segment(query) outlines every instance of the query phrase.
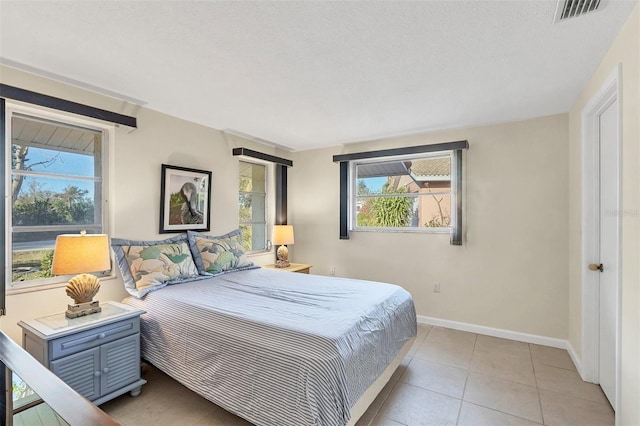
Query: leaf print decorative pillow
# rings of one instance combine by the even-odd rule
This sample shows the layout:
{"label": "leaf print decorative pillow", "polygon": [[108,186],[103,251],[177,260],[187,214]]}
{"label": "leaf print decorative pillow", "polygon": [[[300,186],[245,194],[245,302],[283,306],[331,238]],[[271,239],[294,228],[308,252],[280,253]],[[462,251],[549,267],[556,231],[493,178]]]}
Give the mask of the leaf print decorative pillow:
{"label": "leaf print decorative pillow", "polygon": [[136,289],[140,291],[152,286],[156,286],[170,281],[181,280],[188,278],[195,277],[199,275],[196,267],[192,259],[188,244],[184,243],[178,244],[168,244],[149,246],[122,246],[127,262],[136,285]]}
{"label": "leaf print decorative pillow", "polygon": [[218,275],[226,272],[240,270],[258,268],[254,263],[249,260],[243,248],[241,231],[238,229],[227,234],[220,236],[211,236],[192,231],[188,231],[189,245],[194,256],[194,261],[198,270],[201,275]]}
{"label": "leaf print decorative pillow", "polygon": [[206,277],[199,275],[187,242],[187,235],[185,234],[160,241],[135,241],[113,238],[111,244],[114,250],[119,267],[122,274],[126,290],[135,297],[141,298],[150,291],[156,290],[170,284],[174,284]]}

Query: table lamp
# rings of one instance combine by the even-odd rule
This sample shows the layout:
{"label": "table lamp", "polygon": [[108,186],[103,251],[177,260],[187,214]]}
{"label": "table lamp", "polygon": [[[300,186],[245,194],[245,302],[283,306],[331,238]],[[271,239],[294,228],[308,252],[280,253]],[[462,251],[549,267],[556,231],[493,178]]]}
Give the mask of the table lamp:
{"label": "table lamp", "polygon": [[73,305],[68,305],[68,309],[65,313],[67,318],[74,318],[100,312],[101,308],[98,301],[92,300],[100,287],[99,279],[94,275],[88,274],[88,272],[96,272],[109,270],[111,266],[108,236],[103,234],[93,234],[87,235],[85,230],[78,234],[65,234],[57,236],[55,246],[52,264],[52,275],[60,275],[81,274],[74,277],[67,283],[66,294],[75,300]]}
{"label": "table lamp", "polygon": [[277,251],[277,260],[275,266],[278,268],[285,268],[290,266],[288,259],[288,251],[287,244],[294,244],[294,237],[293,226],[289,225],[275,225],[274,227],[273,244],[280,246]]}

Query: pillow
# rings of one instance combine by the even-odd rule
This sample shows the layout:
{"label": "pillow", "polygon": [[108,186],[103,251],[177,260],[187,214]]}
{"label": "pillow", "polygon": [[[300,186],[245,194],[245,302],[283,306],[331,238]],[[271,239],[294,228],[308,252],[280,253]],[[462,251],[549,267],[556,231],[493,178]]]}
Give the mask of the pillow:
{"label": "pillow", "polygon": [[260,268],[249,260],[244,250],[242,243],[242,235],[240,229],[238,229],[221,236],[211,236],[192,231],[187,231],[189,243],[194,259],[195,264],[200,274],[209,276],[222,274],[226,272],[248,269]]}
{"label": "pillow", "polygon": [[191,252],[187,243],[187,238],[185,234],[160,241],[136,241],[113,238],[111,244],[114,250],[120,271],[123,277],[125,288],[131,295],[141,298],[149,292],[163,287],[169,284],[173,284],[204,277],[200,276],[193,260]]}

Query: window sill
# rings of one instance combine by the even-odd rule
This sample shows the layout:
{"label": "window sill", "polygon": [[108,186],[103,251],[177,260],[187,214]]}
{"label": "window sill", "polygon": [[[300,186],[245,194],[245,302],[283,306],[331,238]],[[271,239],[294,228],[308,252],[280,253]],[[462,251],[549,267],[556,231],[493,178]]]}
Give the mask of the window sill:
{"label": "window sill", "polygon": [[417,229],[391,228],[355,228],[349,232],[367,232],[390,233],[402,233],[425,234],[449,234],[453,231],[448,228]]}
{"label": "window sill", "polygon": [[[28,293],[32,292],[48,290],[58,288],[65,287],[68,281],[67,279],[62,280],[64,281],[59,281],[47,283],[39,284],[27,284],[9,285],[6,290],[6,295],[9,296],[17,294]],[[110,275],[99,277],[101,282],[113,280],[117,278],[114,270]]]}
{"label": "window sill", "polygon": [[246,253],[248,257],[254,257],[263,256],[269,254],[274,253],[274,250],[272,249],[268,250],[255,251],[247,253]]}

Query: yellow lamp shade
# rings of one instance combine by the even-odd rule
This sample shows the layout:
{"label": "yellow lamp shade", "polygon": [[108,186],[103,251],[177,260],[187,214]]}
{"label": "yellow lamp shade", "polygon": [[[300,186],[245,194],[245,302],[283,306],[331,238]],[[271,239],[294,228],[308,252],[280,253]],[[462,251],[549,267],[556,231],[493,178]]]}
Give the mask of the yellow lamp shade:
{"label": "yellow lamp shade", "polygon": [[273,245],[283,245],[294,244],[294,235],[293,226],[289,225],[274,225]]}
{"label": "yellow lamp shade", "polygon": [[65,234],[57,236],[56,240],[52,264],[52,274],[59,275],[77,274],[91,272],[105,271],[110,269],[110,253],[108,236],[103,234]]}

